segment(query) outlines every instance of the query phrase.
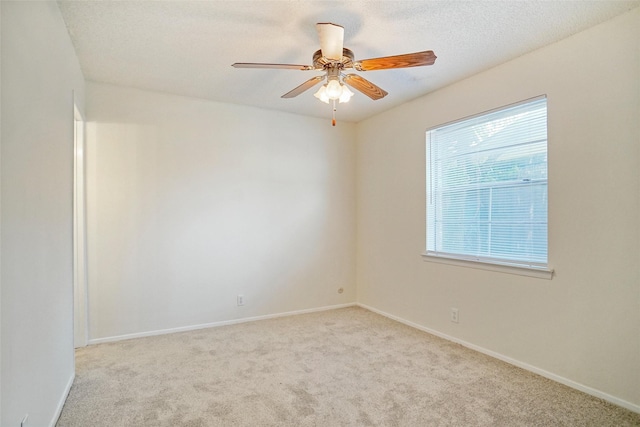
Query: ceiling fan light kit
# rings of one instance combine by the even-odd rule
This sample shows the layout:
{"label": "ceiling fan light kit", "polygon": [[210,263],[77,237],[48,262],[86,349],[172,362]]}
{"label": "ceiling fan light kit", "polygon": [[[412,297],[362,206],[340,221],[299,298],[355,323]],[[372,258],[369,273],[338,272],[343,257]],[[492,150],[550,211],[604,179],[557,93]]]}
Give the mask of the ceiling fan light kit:
{"label": "ceiling fan light kit", "polygon": [[334,67],[327,70],[327,83],[321,86],[319,90],[313,95],[321,101],[328,104],[331,101],[337,100],[341,103],[348,102],[353,94],[339,79],[339,67]]}
{"label": "ceiling fan light kit", "polygon": [[315,52],[313,56],[313,65],[276,64],[264,63],[235,63],[231,65],[236,68],[252,68],[289,69],[305,71],[324,71],[323,75],[313,77],[282,96],[282,98],[293,98],[322,82],[327,80],[313,96],[326,104],[333,103],[333,113],[332,126],[336,125],[335,115],[336,103],[347,103],[354,94],[347,86],[351,87],[374,100],[383,99],[388,93],[374,84],[357,74],[343,74],[343,70],[352,69],[362,72],[366,71],[432,65],[435,61],[436,57],[433,51],[427,51],[355,61],[353,51],[343,47],[344,30],[342,26],[331,23],[317,23],[316,27],[321,49]]}

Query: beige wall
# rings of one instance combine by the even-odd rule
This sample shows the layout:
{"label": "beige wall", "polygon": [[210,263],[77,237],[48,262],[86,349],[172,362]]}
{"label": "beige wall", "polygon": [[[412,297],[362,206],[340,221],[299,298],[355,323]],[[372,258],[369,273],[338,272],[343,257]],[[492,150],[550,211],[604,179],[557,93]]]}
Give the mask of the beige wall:
{"label": "beige wall", "polygon": [[[640,8],[630,13],[377,116],[358,124],[358,252],[357,257],[358,301],[373,308],[531,367],[572,384],[589,388],[635,410],[640,410],[640,168],[640,47]],[[548,95],[549,211],[549,261],[556,274],[552,281],[422,261],[425,243],[425,130],[430,127],[542,94]],[[459,308],[460,324],[449,322],[450,307]]]}
{"label": "beige wall", "polygon": [[[355,302],[355,124],[341,123],[334,129],[329,121],[252,108],[217,103],[92,83],[87,83],[87,155],[90,341],[300,310]],[[243,294],[247,304],[237,307],[236,295]]]}
{"label": "beige wall", "polygon": [[72,164],[74,109],[74,92],[82,110],[84,80],[65,25],[55,2],[17,2],[1,1],[0,5],[2,24],[2,70],[1,93],[2,124],[1,157],[1,328],[1,426],[18,426],[25,415],[29,413],[28,426],[46,426],[54,424],[74,375],[73,335],[72,212]]}

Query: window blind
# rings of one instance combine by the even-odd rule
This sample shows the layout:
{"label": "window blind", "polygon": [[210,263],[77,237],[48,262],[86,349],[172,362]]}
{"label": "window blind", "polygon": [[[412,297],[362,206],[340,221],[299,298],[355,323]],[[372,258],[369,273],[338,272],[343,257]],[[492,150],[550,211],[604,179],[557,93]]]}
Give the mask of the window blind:
{"label": "window blind", "polygon": [[547,107],[546,96],[431,129],[427,133],[427,254],[445,257],[532,267],[547,267],[547,204],[548,194],[547,171]]}

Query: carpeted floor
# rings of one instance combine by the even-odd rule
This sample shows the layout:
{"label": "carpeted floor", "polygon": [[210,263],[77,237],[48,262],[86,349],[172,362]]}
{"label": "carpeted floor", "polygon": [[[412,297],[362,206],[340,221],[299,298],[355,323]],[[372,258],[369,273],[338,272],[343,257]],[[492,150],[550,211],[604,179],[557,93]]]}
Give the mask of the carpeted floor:
{"label": "carpeted floor", "polygon": [[409,327],[361,308],[342,309],[92,346],[77,350],[76,379],[58,422],[57,427],[220,426],[493,426],[640,426],[640,415],[458,345]]}

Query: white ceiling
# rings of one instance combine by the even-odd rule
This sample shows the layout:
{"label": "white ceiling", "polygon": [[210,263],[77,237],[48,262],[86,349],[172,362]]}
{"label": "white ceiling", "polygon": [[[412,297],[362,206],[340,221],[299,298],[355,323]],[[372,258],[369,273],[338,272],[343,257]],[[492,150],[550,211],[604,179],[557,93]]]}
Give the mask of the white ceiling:
{"label": "white ceiling", "polygon": [[331,117],[331,107],[316,100],[312,89],[293,99],[281,99],[281,95],[321,72],[313,71],[249,69],[235,69],[230,65],[235,62],[254,62],[311,64],[313,54],[319,47],[314,23],[332,22],[345,27],[345,46],[354,51],[356,60],[432,49],[438,58],[433,66],[363,72],[364,77],[390,93],[385,99],[374,101],[358,92],[348,104],[338,105],[337,120],[357,122],[395,106],[559,40],[639,6],[640,0],[620,1],[607,0],[585,1],[486,1],[434,0],[412,1],[237,1],[59,1],[59,6],[72,38],[86,80],[107,83],[326,118]]}

